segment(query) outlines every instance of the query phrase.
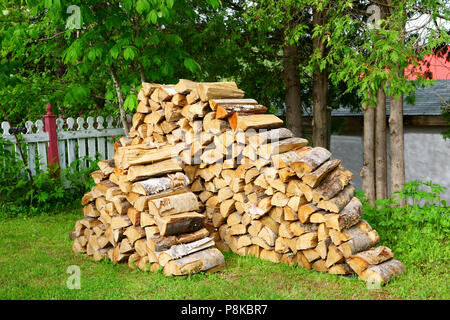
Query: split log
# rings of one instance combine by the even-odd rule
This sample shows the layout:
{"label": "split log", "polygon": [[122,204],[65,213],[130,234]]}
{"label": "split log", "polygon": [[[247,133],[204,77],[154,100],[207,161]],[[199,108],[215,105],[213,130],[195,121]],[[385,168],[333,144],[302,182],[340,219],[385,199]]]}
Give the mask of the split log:
{"label": "split log", "polygon": [[[256,132],[253,136],[250,132],[245,132],[246,136],[247,136],[244,142],[243,143],[245,144],[249,142],[253,142],[259,144],[261,144],[267,142],[275,142],[294,137],[294,134],[289,129],[285,128],[275,128],[277,129],[267,130],[265,131],[261,129],[257,134]],[[256,135],[256,139],[252,139],[255,137]],[[283,152],[278,152],[281,153]]]}
{"label": "split log", "polygon": [[302,180],[312,188],[316,188],[323,179],[333,170],[341,163],[341,160],[329,160],[323,164],[318,168],[314,171],[303,176]]}
{"label": "split log", "polygon": [[297,261],[297,265],[300,267],[302,267],[310,270],[311,269],[311,265],[310,263],[301,251],[300,251],[296,253]]}
{"label": "split log", "polygon": [[293,266],[297,264],[297,256],[295,254],[291,253],[286,253],[284,254],[283,254],[280,260],[281,263],[284,263],[290,266]]}
{"label": "split log", "polygon": [[352,274],[353,272],[353,271],[348,264],[344,263],[340,263],[342,264],[336,264],[332,266],[328,269],[328,273],[333,274],[339,275],[343,275]]}
{"label": "split log", "polygon": [[290,165],[290,168],[294,170],[299,178],[302,178],[306,174],[310,173],[321,165],[330,158],[331,152],[321,147],[315,147],[303,156],[300,161],[295,162]]}
{"label": "split log", "polygon": [[198,84],[199,83],[190,80],[184,79],[179,79],[178,83],[175,85],[174,90],[182,94],[187,94],[191,92],[192,91],[196,91]]}
{"label": "split log", "polygon": [[351,201],[337,214],[330,214],[326,215],[326,219],[325,223],[327,228],[331,228],[340,231],[344,229],[349,228],[357,224],[361,219],[362,209],[362,205],[359,199],[354,196]]}
{"label": "split log", "polygon": [[112,199],[112,203],[113,203],[116,210],[118,214],[122,215],[126,215],[127,212],[130,207],[132,206],[130,202],[129,203],[125,196],[121,195],[122,196],[117,196]]}
{"label": "split log", "polygon": [[307,204],[299,207],[298,212],[298,216],[299,220],[303,223],[305,223],[309,222],[309,216],[313,213],[319,210],[319,208],[312,204]]}
{"label": "split log", "polygon": [[200,272],[202,271],[213,272],[219,271],[225,267],[225,261],[224,257],[220,251],[216,248],[210,248],[200,251],[199,251],[179,259],[173,260],[167,263],[164,268],[163,271],[166,276],[171,275],[185,275]]}
{"label": "split log", "polygon": [[307,145],[308,141],[302,138],[293,137],[286,139],[266,144],[261,145],[258,150],[258,155],[263,158],[270,159],[273,155],[277,154],[281,154],[289,151],[293,149],[301,148]]}
{"label": "split log", "polygon": [[276,238],[275,242],[275,246],[274,248],[275,252],[280,253],[287,253],[291,250],[290,249],[287,243],[289,242],[284,240],[286,239],[284,238],[280,236],[281,237]]}
{"label": "split log", "polygon": [[144,96],[146,97],[150,97],[153,92],[162,85],[153,83],[142,82],[142,91]]}
{"label": "split log", "polygon": [[352,256],[345,261],[359,276],[364,271],[371,265],[376,265],[386,261],[393,258],[394,254],[390,248],[383,246],[378,246],[380,247],[373,248],[369,250],[363,251]]}
{"label": "split log", "polygon": [[171,189],[175,189],[181,187],[187,186],[190,182],[186,175],[181,172],[176,173],[170,176],[170,174],[166,177],[151,178],[146,180],[138,181],[132,185],[132,191],[142,195],[152,195],[164,191]]}
{"label": "split log", "polygon": [[101,181],[107,178],[107,177],[101,170],[97,170],[95,171],[90,173],[90,175],[93,179],[96,184],[97,184]]}
{"label": "split log", "polygon": [[256,105],[250,104],[244,105],[240,104],[237,104],[233,105],[217,106],[215,110],[216,112],[216,119],[223,119],[227,118],[233,114],[233,113],[237,113],[238,115],[255,114],[264,114],[267,110],[266,106],[260,105]]}
{"label": "split log", "polygon": [[264,240],[269,246],[273,247],[275,246],[275,242],[278,236],[276,233],[271,230],[271,228],[264,226],[258,234],[258,237]]}
{"label": "split log", "polygon": [[290,229],[294,236],[297,237],[305,233],[312,232],[316,232],[318,229],[318,225],[316,224],[308,223],[304,224],[298,221],[293,221],[295,222],[290,223]]}
{"label": "split log", "polygon": [[259,233],[264,226],[261,221],[257,220],[253,220],[250,224],[250,225],[247,230],[249,234],[253,237],[257,237]]}
{"label": "split log", "polygon": [[159,234],[156,234],[152,236],[147,235],[147,243],[150,249],[156,252],[161,252],[167,250],[169,250],[172,246],[180,244],[192,242],[209,236],[209,232],[206,228],[202,228],[195,232],[169,236],[163,236]]}
{"label": "split log", "polygon": [[172,158],[174,150],[173,146],[167,145],[169,146],[163,146],[159,148],[145,148],[133,149],[125,151],[122,158],[121,165],[122,169],[127,169],[131,166],[142,165],[153,163],[160,161],[165,160]]}
{"label": "split log", "polygon": [[97,163],[97,164],[99,168],[105,176],[109,176],[112,172],[114,172],[115,165],[113,160],[111,159],[109,160],[102,160]]}
{"label": "split log", "polygon": [[223,99],[220,98],[216,99],[211,99],[210,98],[209,103],[211,107],[215,112],[217,108],[220,107],[226,108],[227,107],[239,105],[257,105],[258,103],[256,100],[252,99]]}
{"label": "split log", "polygon": [[247,233],[247,229],[245,225],[241,224],[235,224],[237,225],[230,226],[230,228],[228,230],[229,234],[232,235],[242,235]]}
{"label": "split log", "polygon": [[197,90],[200,100],[205,102],[209,100],[216,99],[242,99],[244,95],[244,91],[238,88],[235,82],[212,82],[208,83],[198,83]]}
{"label": "split log", "polygon": [[271,129],[280,127],[283,125],[283,121],[276,116],[272,114],[256,114],[254,115],[242,116],[238,116],[236,125],[231,127],[235,132],[237,128],[246,131],[244,130],[253,129]]}
{"label": "split log", "polygon": [[347,242],[343,243],[338,247],[343,254],[346,259],[355,254],[368,249],[372,247],[378,243],[380,239],[378,234],[376,230],[369,231],[371,232],[361,234],[357,237],[353,238]]}
{"label": "split log", "polygon": [[90,192],[86,193],[83,197],[82,196],[81,203],[83,206],[88,204],[90,202],[94,201],[95,199],[93,196],[92,192]]}
{"label": "split log", "polygon": [[118,246],[116,246],[113,251],[113,255],[112,253],[113,259],[113,263],[116,264],[124,261],[127,260],[130,255],[130,253],[121,253],[120,251],[120,247]]}
{"label": "split log", "polygon": [[331,244],[331,240],[329,238],[324,240],[318,242],[318,243],[315,249],[317,251],[321,258],[325,260],[328,254],[328,248]]}
{"label": "split log", "polygon": [[313,248],[317,246],[318,242],[317,232],[308,232],[310,233],[306,233],[299,236],[296,243],[296,249],[299,250],[304,250]]}
{"label": "split log", "polygon": [[328,247],[328,251],[325,265],[326,265],[327,268],[330,268],[332,265],[343,262],[344,261],[344,257],[342,253],[335,245],[331,245]]}
{"label": "split log", "polygon": [[369,233],[372,229],[369,224],[365,221],[360,221],[360,222],[348,229],[344,229],[340,231],[339,231],[335,229],[329,229],[329,233],[332,240],[335,245],[339,245],[344,242],[348,241],[364,233]]}
{"label": "split log", "polygon": [[373,265],[368,267],[359,277],[359,279],[367,282],[381,284],[386,283],[394,277],[401,274],[406,271],[406,268],[400,261],[393,259],[387,261],[377,265]]}
{"label": "split log", "polygon": [[273,250],[263,249],[260,253],[259,258],[265,260],[275,263],[279,263],[281,259],[282,255],[283,254],[278,253]]}
{"label": "split log", "polygon": [[148,207],[149,213],[155,216],[163,216],[170,215],[182,212],[191,211],[195,211],[199,210],[199,205],[197,197],[194,193],[190,192],[186,192],[182,193],[151,200],[150,199],[148,203]]}
{"label": "split log", "polygon": [[313,202],[318,203],[321,199],[328,200],[335,196],[347,186],[349,182],[353,179],[353,174],[348,170],[342,167],[338,167],[327,176],[323,180],[318,187],[313,190]]}
{"label": "split log", "polygon": [[112,230],[118,229],[120,228],[124,228],[132,225],[132,223],[128,217],[127,216],[123,216],[117,215],[118,216],[113,216],[111,220],[111,226]]}
{"label": "split log", "polygon": [[171,173],[182,171],[182,169],[178,163],[173,159],[170,159],[162,161],[153,164],[133,166],[129,168],[127,176],[128,181],[133,182],[157,176],[161,176],[166,174]]}
{"label": "split log", "polygon": [[308,250],[303,250],[302,252],[306,258],[309,262],[314,262],[316,260],[320,259],[321,257],[317,251],[318,250],[312,249],[306,249]]}
{"label": "split log", "polygon": [[301,148],[284,153],[272,156],[272,162],[275,168],[279,169],[287,167],[290,167],[290,165],[296,162],[301,161],[302,157],[312,150],[312,148],[310,147],[305,147]]}
{"label": "split log", "polygon": [[181,258],[188,255],[208,248],[214,246],[214,240],[209,237],[205,237],[205,238],[197,240],[193,242],[182,244],[174,245],[169,249],[160,253],[158,257],[158,262],[161,266],[165,266],[168,262],[172,260]]}
{"label": "split log", "polygon": [[145,237],[145,231],[142,227],[130,226],[124,231],[123,235],[126,236],[130,243],[130,244],[134,245],[135,242],[140,239]]}
{"label": "split log", "polygon": [[326,266],[326,261],[322,259],[318,259],[320,260],[316,260],[312,265],[312,269],[319,272],[328,272],[328,268]]}
{"label": "split log", "polygon": [[160,235],[165,236],[173,235],[183,233],[187,233],[196,231],[202,228],[206,218],[204,215],[194,212],[186,212],[178,214],[162,217],[156,216],[155,221],[159,229]]}
{"label": "split log", "polygon": [[352,184],[348,184],[345,188],[334,197],[328,200],[321,200],[317,205],[317,207],[333,213],[338,213],[351,201],[353,197],[355,192],[355,188]]}
{"label": "split log", "polygon": [[264,249],[269,250],[274,250],[274,247],[271,246],[266,243],[265,240],[264,240],[257,236],[253,236],[251,239],[252,243],[259,246]]}

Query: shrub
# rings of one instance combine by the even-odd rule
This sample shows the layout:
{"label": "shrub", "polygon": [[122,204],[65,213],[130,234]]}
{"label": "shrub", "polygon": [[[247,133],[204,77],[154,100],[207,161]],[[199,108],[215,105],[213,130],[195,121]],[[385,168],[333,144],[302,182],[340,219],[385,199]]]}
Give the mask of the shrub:
{"label": "shrub", "polygon": [[[446,235],[450,234],[450,208],[445,201],[440,198],[446,188],[430,181],[416,181],[406,183],[403,189],[395,193],[396,197],[392,197],[387,199],[376,200],[374,206],[371,206],[364,195],[360,192],[356,195],[362,200],[363,206],[363,218],[374,224],[374,228],[386,229],[390,230],[397,229],[403,229],[413,227],[419,228],[425,231],[435,231],[441,234]],[[405,207],[399,207],[396,198],[401,199],[406,199],[407,203]]]}
{"label": "shrub", "polygon": [[[89,174],[98,169],[97,161],[86,157],[75,160],[67,169],[59,170],[59,174],[49,169],[45,170],[37,170],[32,182],[29,179],[27,169],[22,160],[18,157],[6,147],[10,142],[0,139],[0,217],[30,216],[49,213],[73,206],[79,206],[82,195],[90,190],[94,183]],[[37,163],[36,168],[40,168]]]}

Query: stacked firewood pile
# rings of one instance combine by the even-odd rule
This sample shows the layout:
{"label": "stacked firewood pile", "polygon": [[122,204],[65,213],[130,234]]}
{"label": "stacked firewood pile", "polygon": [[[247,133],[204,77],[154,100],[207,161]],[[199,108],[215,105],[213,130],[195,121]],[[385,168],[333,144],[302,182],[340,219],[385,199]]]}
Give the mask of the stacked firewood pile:
{"label": "stacked firewood pile", "polygon": [[162,266],[166,275],[178,275],[201,271],[214,271],[223,268],[225,264],[221,251],[229,249],[240,255],[251,255],[277,263],[282,262],[332,274],[357,274],[362,281],[386,281],[404,271],[404,265],[393,258],[392,250],[384,246],[377,246],[380,240],[376,231],[365,221],[361,219],[362,206],[351,183],[353,174],[341,166],[341,160],[333,159],[330,152],[324,148],[308,146],[307,140],[293,136],[292,132],[282,127],[283,121],[274,115],[265,113],[266,108],[253,99],[244,99],[244,93],[234,82],[198,83],[181,79],[177,85],[158,85],[145,83],[138,96],[139,106],[133,118],[129,136],[121,138],[116,144],[116,152],[113,159],[99,162],[100,171],[91,174],[97,184],[82,200],[85,218],[78,221],[72,234],[74,251],[93,255],[96,260],[104,256],[116,263],[125,261],[144,270],[156,270]]}

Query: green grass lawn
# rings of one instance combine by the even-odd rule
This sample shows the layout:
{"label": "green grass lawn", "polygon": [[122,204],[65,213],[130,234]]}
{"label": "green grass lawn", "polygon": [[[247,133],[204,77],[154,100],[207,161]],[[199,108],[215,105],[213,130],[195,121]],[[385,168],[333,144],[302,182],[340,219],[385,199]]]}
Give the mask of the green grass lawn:
{"label": "green grass lawn", "polygon": [[[402,261],[407,267],[407,272],[379,289],[369,289],[364,282],[358,280],[354,277],[341,277],[256,259],[252,257],[242,257],[230,252],[225,252],[227,266],[225,270],[214,274],[198,274],[188,277],[165,277],[161,272],[147,273],[137,270],[130,270],[127,265],[117,265],[104,261],[95,263],[92,258],[72,253],[71,247],[72,243],[67,234],[73,230],[75,221],[83,217],[79,210],[68,213],[23,219],[19,218],[0,220],[0,299],[200,299],[403,299],[449,299],[449,260],[450,254],[448,240],[421,238],[420,230],[406,231],[389,236],[391,243],[381,242],[392,248],[398,260]],[[71,290],[67,288],[66,281],[70,275],[66,272],[69,265],[78,265],[81,271],[81,290]]]}

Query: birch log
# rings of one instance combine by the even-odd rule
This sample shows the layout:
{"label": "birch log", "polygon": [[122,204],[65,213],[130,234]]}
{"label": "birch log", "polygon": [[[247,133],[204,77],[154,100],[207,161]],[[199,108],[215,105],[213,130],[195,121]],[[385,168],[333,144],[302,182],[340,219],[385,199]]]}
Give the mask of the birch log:
{"label": "birch log", "polygon": [[299,178],[302,178],[306,174],[310,173],[321,165],[330,158],[331,152],[321,147],[315,147],[309,152],[304,155],[300,161],[290,164],[290,168],[294,170]]}
{"label": "birch log", "polygon": [[158,227],[160,235],[165,236],[176,235],[176,234],[193,232],[198,230],[202,228],[204,224],[206,216],[195,212],[185,212],[182,213],[164,217],[155,217],[155,221]]}
{"label": "birch log", "polygon": [[359,279],[368,282],[381,284],[386,282],[390,280],[394,277],[401,274],[406,271],[406,268],[400,261],[393,259],[387,261],[377,265],[373,265],[367,268],[359,277]]}
{"label": "birch log", "polygon": [[149,200],[148,206],[149,208],[149,213],[155,216],[164,216],[190,211],[195,211],[199,210],[199,203],[195,194],[191,192],[185,192],[187,193],[182,193],[157,199]]}
{"label": "birch log", "polygon": [[214,272],[223,269],[225,266],[225,260],[223,254],[216,248],[209,248],[204,250],[194,253],[179,259],[173,260],[167,263],[164,268],[163,271],[166,276],[173,275],[177,276],[190,274],[199,272],[203,271]]}
{"label": "birch log", "polygon": [[363,271],[365,271],[368,267],[372,265],[376,265],[388,260],[394,257],[394,255],[391,249],[387,247],[383,246],[378,246],[380,247],[373,248],[356,254],[351,256],[346,262],[358,275],[361,275]]}
{"label": "birch log", "polygon": [[351,184],[349,184],[339,193],[334,197],[329,200],[321,200],[317,205],[317,207],[325,210],[331,212],[337,213],[341,210],[350,202],[353,197],[355,192],[355,187]]}
{"label": "birch log", "polygon": [[170,176],[170,174],[166,177],[162,177],[152,178],[134,183],[132,186],[132,192],[135,192],[145,196],[156,194],[160,192],[181,187],[187,186],[190,182],[186,175],[180,171],[176,173]]}

